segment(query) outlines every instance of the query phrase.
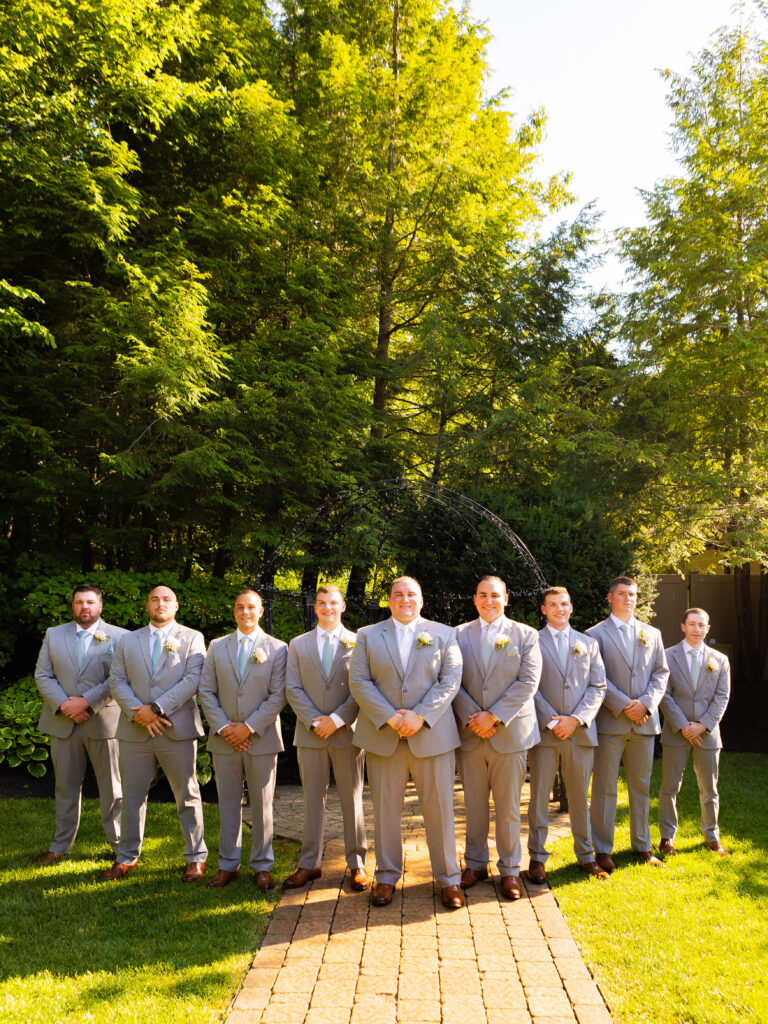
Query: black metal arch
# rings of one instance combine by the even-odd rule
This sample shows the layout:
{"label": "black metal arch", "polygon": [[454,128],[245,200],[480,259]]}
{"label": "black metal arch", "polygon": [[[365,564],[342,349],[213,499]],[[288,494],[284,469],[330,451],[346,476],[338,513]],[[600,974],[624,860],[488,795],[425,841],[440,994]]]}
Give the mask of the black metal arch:
{"label": "black metal arch", "polygon": [[[366,509],[372,501],[376,509],[379,498],[399,492],[406,492],[447,509],[455,517],[475,536],[478,546],[486,556],[486,565],[494,568],[494,561],[479,527],[479,523],[486,523],[511,546],[530,574],[532,587],[522,590],[510,590],[510,597],[536,596],[547,587],[547,582],[528,547],[506,522],[483,505],[450,488],[427,481],[402,477],[377,481],[342,492],[322,504],[279,544],[265,564],[264,569],[255,585],[264,598],[265,608],[265,628],[271,632],[272,610],[275,598],[283,592],[275,589],[273,582],[277,571],[286,556],[315,525],[335,514]],[[314,595],[300,594],[304,600],[305,616],[310,628],[309,617]],[[369,617],[374,618],[379,603],[372,595],[369,605]],[[379,554],[386,538],[382,529],[379,545]],[[295,599],[299,594],[284,594]]]}

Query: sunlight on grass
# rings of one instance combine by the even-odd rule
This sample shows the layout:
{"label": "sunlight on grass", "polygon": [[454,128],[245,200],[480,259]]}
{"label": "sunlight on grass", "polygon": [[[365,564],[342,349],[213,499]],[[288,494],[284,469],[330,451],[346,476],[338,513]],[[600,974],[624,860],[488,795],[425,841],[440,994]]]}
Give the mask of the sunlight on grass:
{"label": "sunlight on grass", "polygon": [[[182,884],[182,843],[174,806],[163,803],[148,806],[147,839],[138,868],[120,883],[99,884],[95,877],[112,862],[100,827],[97,801],[84,801],[82,825],[73,857],[49,868],[33,867],[32,858],[47,848],[53,820],[52,801],[27,799],[0,801],[3,882],[0,912],[0,1020],[5,1024],[103,1024],[171,1024],[217,1020],[230,1003],[254,954],[280,890],[264,895],[254,885],[248,868],[237,881],[221,891]],[[294,866],[298,844],[280,840],[276,845],[275,877],[281,880]],[[218,807],[204,808],[209,848],[209,878],[215,869],[218,828]],[[248,833],[246,829],[244,865],[247,861]]]}
{"label": "sunlight on grass", "polygon": [[[606,997],[616,1024],[731,1024],[768,1021],[768,756],[726,753],[721,762],[721,828],[723,845],[733,853],[732,859],[721,859],[704,847],[700,831],[697,788],[690,764],[678,803],[681,827],[675,844],[679,852],[660,869],[634,864],[629,854],[628,808],[626,790],[621,781],[614,859],[618,868],[607,883],[585,877],[575,867],[571,838],[557,842],[547,866],[552,887],[569,924]],[[656,798],[651,807],[652,842],[659,844]],[[658,797],[660,765],[655,763],[651,794]]]}

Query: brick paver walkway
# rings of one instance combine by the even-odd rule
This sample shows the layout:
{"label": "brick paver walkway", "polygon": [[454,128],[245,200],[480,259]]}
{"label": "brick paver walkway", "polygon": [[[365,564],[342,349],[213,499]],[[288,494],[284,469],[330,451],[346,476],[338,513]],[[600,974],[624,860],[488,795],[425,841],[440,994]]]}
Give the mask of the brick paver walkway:
{"label": "brick paver walkway", "polygon": [[[409,789],[403,818],[405,873],[390,907],[372,908],[368,894],[351,893],[340,836],[341,820],[336,793],[329,793],[327,843],[321,878],[307,889],[284,894],[227,1019],[227,1024],[567,1024],[612,1024],[605,1002],[585,963],[549,888],[527,884],[527,897],[513,904],[500,896],[498,877],[469,889],[465,908],[451,911],[444,909],[432,876],[416,793]],[[303,806],[300,787],[279,787],[275,805],[276,833],[300,839]],[[463,792],[456,788],[457,839],[464,840]],[[550,838],[568,833],[567,817],[553,813]]]}

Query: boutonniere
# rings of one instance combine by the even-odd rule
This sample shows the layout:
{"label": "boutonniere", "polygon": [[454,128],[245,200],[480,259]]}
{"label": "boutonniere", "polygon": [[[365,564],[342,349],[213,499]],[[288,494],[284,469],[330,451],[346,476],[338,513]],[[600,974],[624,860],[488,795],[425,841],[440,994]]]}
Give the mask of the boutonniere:
{"label": "boutonniere", "polygon": [[418,647],[431,646],[433,645],[433,639],[431,635],[427,632],[420,632],[417,636]]}
{"label": "boutonniere", "polygon": [[176,653],[179,649],[180,643],[176,638],[169,637],[165,640],[164,647],[165,651],[171,654]]}
{"label": "boutonniere", "polygon": [[638,630],[636,639],[638,645],[642,647],[647,647],[649,643],[647,638],[641,630]]}
{"label": "boutonniere", "polygon": [[108,642],[111,638],[105,631],[99,630],[94,633],[93,638],[97,644],[102,644]]}
{"label": "boutonniere", "polygon": [[341,642],[346,649],[350,650],[354,648],[356,640],[356,637],[351,637],[353,638],[342,639]]}
{"label": "boutonniere", "polygon": [[714,659],[710,657],[707,662],[705,668],[706,671],[713,672],[717,670],[718,666]]}
{"label": "boutonniere", "polygon": [[582,643],[577,641],[572,648],[571,653],[574,656],[583,656],[587,653],[586,649]]}
{"label": "boutonniere", "polygon": [[494,645],[495,649],[498,650],[505,648],[510,641],[510,637],[500,635],[496,637]]}
{"label": "boutonniere", "polygon": [[249,660],[262,664],[267,660],[267,655],[262,649],[258,647],[254,647]]}

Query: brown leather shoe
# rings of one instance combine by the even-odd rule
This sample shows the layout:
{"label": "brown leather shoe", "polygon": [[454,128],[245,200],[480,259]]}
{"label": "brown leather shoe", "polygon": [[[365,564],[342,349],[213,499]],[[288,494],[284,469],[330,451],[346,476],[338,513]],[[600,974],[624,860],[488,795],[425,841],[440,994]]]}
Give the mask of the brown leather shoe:
{"label": "brown leather shoe", "polygon": [[672,841],[673,840],[661,838],[659,846],[659,852],[662,857],[671,856],[677,854]]}
{"label": "brown leather shoe", "polygon": [[488,868],[487,866],[477,869],[466,867],[462,872],[460,882],[460,886],[465,889],[473,886],[479,881],[488,879]]}
{"label": "brown leather shoe", "polygon": [[206,883],[206,887],[211,888],[223,888],[240,875],[240,867],[233,871],[223,869],[219,869],[214,877]]}
{"label": "brown leather shoe", "polygon": [[254,883],[262,892],[267,892],[274,888],[274,882],[270,872],[268,871],[259,871],[254,873]]}
{"label": "brown leather shoe", "polygon": [[609,873],[600,866],[595,860],[591,862],[579,863],[580,869],[588,874],[598,878],[605,879],[609,878]]}
{"label": "brown leather shoe", "polygon": [[34,860],[34,864],[39,865],[49,865],[57,862],[66,855],[62,853],[57,853],[49,850],[43,855]]}
{"label": "brown leather shoe", "polygon": [[662,867],[664,866],[663,862],[653,855],[651,851],[634,851],[634,856],[641,862],[654,867]]}
{"label": "brown leather shoe", "polygon": [[205,870],[205,861],[199,862],[190,862],[187,866],[182,877],[182,882],[187,883],[193,883],[199,881],[203,877]]}
{"label": "brown leather shoe", "polygon": [[356,869],[352,872],[350,885],[352,890],[356,892],[362,892],[367,890],[370,885],[370,879],[365,870],[361,868],[360,869]]}
{"label": "brown leather shoe", "polygon": [[523,892],[522,883],[519,876],[502,876],[501,881],[501,890],[502,894],[506,899],[515,900],[522,898]]}
{"label": "brown leather shoe", "polygon": [[138,861],[126,864],[115,862],[110,869],[102,873],[98,878],[99,881],[115,881],[120,879],[136,867]]}
{"label": "brown leather shoe", "polygon": [[732,855],[721,844],[719,840],[712,841],[705,841],[705,846],[722,857],[729,857]]}
{"label": "brown leather shoe", "polygon": [[596,853],[595,861],[600,868],[610,875],[614,871],[616,870],[616,866],[609,853]]}
{"label": "brown leather shoe", "polygon": [[373,888],[371,899],[371,903],[375,906],[385,906],[391,903],[395,886],[390,884],[377,882]]}
{"label": "brown leather shoe", "polygon": [[442,888],[442,902],[445,907],[451,909],[458,909],[464,906],[464,896],[460,885],[453,885]]}
{"label": "brown leather shoe", "polygon": [[283,881],[282,886],[283,890],[291,890],[301,888],[308,884],[311,881],[321,877],[321,869],[315,869],[297,868],[294,872]]}
{"label": "brown leather shoe", "polygon": [[537,884],[545,884],[547,880],[546,875],[545,867],[544,863],[532,859],[527,870],[527,875],[530,881]]}

